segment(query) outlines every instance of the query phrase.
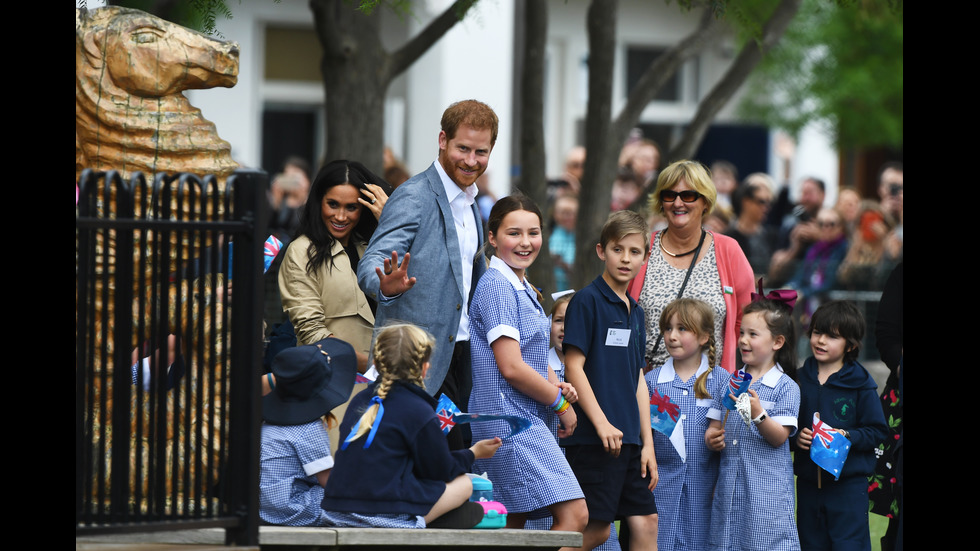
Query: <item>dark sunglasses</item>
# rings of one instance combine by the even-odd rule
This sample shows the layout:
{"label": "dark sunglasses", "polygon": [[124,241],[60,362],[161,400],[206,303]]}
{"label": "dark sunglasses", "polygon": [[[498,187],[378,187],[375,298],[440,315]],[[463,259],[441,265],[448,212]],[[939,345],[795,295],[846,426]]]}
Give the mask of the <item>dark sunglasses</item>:
{"label": "dark sunglasses", "polygon": [[679,192],[671,190],[662,190],[660,193],[660,198],[662,203],[673,203],[678,196],[679,196],[684,203],[691,203],[695,202],[700,198],[704,196],[695,190],[686,190]]}

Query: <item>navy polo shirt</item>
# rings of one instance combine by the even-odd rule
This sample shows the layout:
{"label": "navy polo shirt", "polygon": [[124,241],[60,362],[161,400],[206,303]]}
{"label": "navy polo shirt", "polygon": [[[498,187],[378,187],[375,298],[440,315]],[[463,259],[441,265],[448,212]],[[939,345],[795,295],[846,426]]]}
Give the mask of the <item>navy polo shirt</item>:
{"label": "navy polo shirt", "polygon": [[[623,444],[641,445],[639,412],[636,395],[641,371],[644,365],[645,327],[643,311],[633,298],[628,297],[630,307],[618,296],[600,276],[572,297],[566,309],[563,347],[567,354],[569,345],[580,349],[586,357],[584,370],[600,407],[608,420],[623,433]],[[578,425],[573,435],[560,441],[562,446],[590,444],[601,444],[593,424],[578,404],[573,404],[578,418]]]}

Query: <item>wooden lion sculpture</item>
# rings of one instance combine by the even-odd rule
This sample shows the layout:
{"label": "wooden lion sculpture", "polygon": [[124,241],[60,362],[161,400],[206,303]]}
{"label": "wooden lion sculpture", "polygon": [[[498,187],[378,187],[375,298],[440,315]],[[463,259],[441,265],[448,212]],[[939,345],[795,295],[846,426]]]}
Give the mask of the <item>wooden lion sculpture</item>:
{"label": "wooden lion sculpture", "polygon": [[[156,172],[216,175],[223,191],[225,179],[239,166],[231,158],[230,144],[219,137],[214,126],[182,95],[183,90],[235,86],[238,73],[240,52],[236,43],[219,41],[138,10],[107,6],[96,10],[76,9],[76,183],[85,167],[98,171],[118,170],[126,180],[139,170],[150,180]],[[196,471],[195,463],[176,443],[182,439],[181,432],[193,434],[203,424],[203,438],[192,445],[210,448],[216,444],[211,436],[218,433],[222,401],[205,387],[201,398],[204,410],[189,412],[175,406],[170,411],[164,440],[169,453],[179,454],[181,465],[188,464]],[[193,282],[184,279],[161,291],[170,296],[169,331],[176,331],[175,327],[196,327],[205,310],[195,297]],[[96,311],[109,310],[108,328],[96,323],[94,350],[110,358],[116,346],[130,351],[136,343],[113,342],[112,304],[102,304],[102,285],[137,284],[115,280],[114,260],[106,272],[99,275],[94,299]],[[192,337],[182,332],[181,339],[208,343],[205,361],[193,361],[187,375],[194,390],[198,377],[214,377],[204,371],[213,359],[224,355],[219,340],[223,304],[217,304],[218,314],[202,320],[203,333]],[[107,430],[103,443],[107,470],[111,463],[112,435],[96,408],[92,413],[95,435]],[[136,234],[135,251],[117,251],[114,239],[98,237],[99,247],[108,247],[110,256],[136,254],[153,236]],[[96,395],[112,397],[112,377],[104,383],[95,378]],[[201,464],[214,475],[217,467],[211,452],[205,451],[200,458]],[[132,429],[142,426],[144,435],[149,433],[150,418],[132,417]],[[105,216],[114,216],[114,200],[104,203]],[[131,465],[148,465],[146,455],[131,458]],[[196,213],[196,219],[213,219],[222,213]],[[166,484],[168,495],[175,480],[173,472],[168,472]],[[148,305],[133,304],[133,312],[147,312]],[[109,398],[105,413],[110,413],[114,405]],[[136,334],[137,343],[150,335]],[[202,451],[197,447],[190,452],[196,456]],[[134,330],[142,320],[133,320]],[[135,402],[127,405],[134,412]]]}
{"label": "wooden lion sculpture", "polygon": [[235,86],[240,65],[238,43],[220,41],[138,10],[116,7],[105,7],[92,10],[76,9],[76,182],[83,168],[98,170],[119,170],[126,179],[132,172],[141,171],[150,178],[155,172],[213,174],[223,180],[239,166],[231,157],[231,145],[219,137],[214,124],[202,117],[200,110],[192,106],[183,94],[184,90]]}

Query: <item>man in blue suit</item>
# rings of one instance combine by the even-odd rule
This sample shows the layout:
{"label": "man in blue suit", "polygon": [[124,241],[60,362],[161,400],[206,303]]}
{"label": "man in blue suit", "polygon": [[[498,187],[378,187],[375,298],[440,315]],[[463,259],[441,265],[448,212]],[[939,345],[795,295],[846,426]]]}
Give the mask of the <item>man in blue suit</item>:
{"label": "man in blue suit", "polygon": [[[485,172],[498,130],[498,118],[490,107],[476,100],[465,100],[450,105],[442,115],[438,158],[429,168],[399,186],[385,205],[376,230],[358,267],[358,282],[365,294],[379,302],[374,330],[394,321],[411,322],[429,331],[437,341],[425,382],[426,390],[434,397],[444,391],[459,407],[466,408],[472,384],[470,363],[468,307],[472,291],[486,268],[485,256],[479,253],[485,238],[482,221],[474,200],[477,194],[476,180]],[[459,425],[449,434],[450,448],[457,449],[468,447],[466,425]]]}

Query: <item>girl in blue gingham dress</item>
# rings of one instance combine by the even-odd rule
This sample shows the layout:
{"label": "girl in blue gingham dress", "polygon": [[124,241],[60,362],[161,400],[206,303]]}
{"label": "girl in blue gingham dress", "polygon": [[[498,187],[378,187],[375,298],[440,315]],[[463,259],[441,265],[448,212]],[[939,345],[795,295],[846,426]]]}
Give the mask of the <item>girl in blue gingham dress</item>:
{"label": "girl in blue gingham dress", "polygon": [[[729,375],[724,369],[716,369],[716,350],[714,336],[714,311],[708,303],[697,299],[681,298],[667,304],[660,317],[659,327],[663,340],[661,344],[671,356],[663,365],[646,373],[645,378],[652,401],[664,402],[669,398],[680,418],[683,442],[684,457],[668,436],[656,429],[653,434],[659,481],[654,491],[658,512],[658,551],[698,550],[706,548],[712,499],[719,468],[719,453],[708,448],[703,437],[709,421],[707,414],[714,398],[723,394]],[[651,415],[656,416],[656,405],[651,405]]]}
{"label": "girl in blue gingham dress", "polygon": [[[560,417],[559,435],[571,434],[578,422],[568,400],[578,399],[570,384],[559,382],[553,370],[548,367],[549,322],[534,288],[525,278],[525,271],[540,251],[542,240],[542,218],[538,207],[525,196],[509,196],[498,201],[491,211],[488,223],[488,239],[496,254],[476,287],[470,311],[470,335],[473,376],[473,385],[468,412],[517,415],[532,421],[530,427],[505,441],[493,458],[476,461],[475,472],[485,472],[493,483],[494,495],[508,510],[507,528],[523,528],[529,513],[542,508],[550,509],[553,519],[552,530],[584,531],[587,512],[584,496],[549,426],[556,414]],[[507,435],[510,429],[504,421],[472,423],[473,439]]]}
{"label": "girl in blue gingham dress", "polygon": [[705,442],[709,448],[722,452],[710,523],[704,527],[709,532],[707,549],[714,551],[797,551],[800,547],[794,512],[795,502],[793,469],[788,440],[796,433],[801,391],[795,380],[796,369],[795,334],[790,301],[763,299],[749,303],[744,309],[738,344],[746,372],[752,376],[750,388],[739,398],[747,400],[749,423],[744,422],[738,410],[725,417],[724,395],[715,396],[714,403],[708,414],[711,421],[705,435]]}
{"label": "girl in blue gingham dress", "polygon": [[327,524],[325,512],[320,506],[334,461],[330,453],[328,426],[336,421],[331,410],[344,402],[353,385],[357,358],[352,346],[337,339],[324,339],[314,344],[288,348],[275,356],[272,363],[272,372],[263,377],[269,389],[263,398],[263,423],[261,427],[261,441],[259,515],[263,522],[276,525],[299,526],[323,526]]}

